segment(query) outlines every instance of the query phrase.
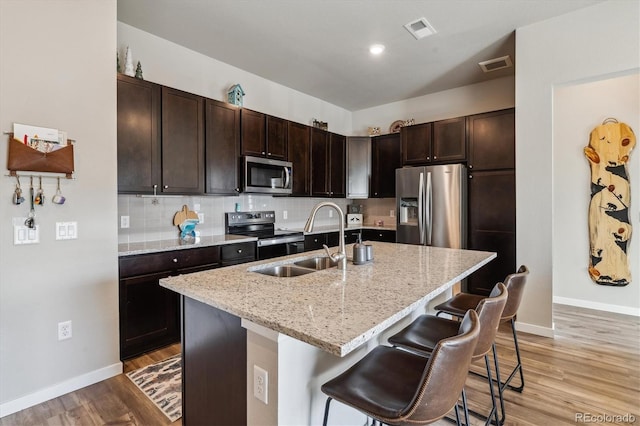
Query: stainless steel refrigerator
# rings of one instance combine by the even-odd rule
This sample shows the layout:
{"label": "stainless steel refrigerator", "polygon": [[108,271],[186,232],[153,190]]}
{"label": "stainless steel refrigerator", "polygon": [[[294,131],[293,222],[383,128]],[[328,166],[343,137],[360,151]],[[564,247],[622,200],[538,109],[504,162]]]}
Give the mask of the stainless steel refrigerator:
{"label": "stainless steel refrigerator", "polygon": [[466,248],[467,210],[467,178],[466,167],[461,164],[451,164],[420,167],[415,167],[396,169],[396,213],[397,221],[396,242],[403,243],[453,248]]}

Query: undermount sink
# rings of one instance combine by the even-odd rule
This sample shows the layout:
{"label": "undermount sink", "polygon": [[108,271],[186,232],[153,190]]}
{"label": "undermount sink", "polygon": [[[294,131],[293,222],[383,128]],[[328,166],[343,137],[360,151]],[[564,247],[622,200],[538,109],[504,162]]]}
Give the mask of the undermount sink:
{"label": "undermount sink", "polygon": [[255,272],[276,277],[295,277],[315,272],[314,270],[306,268],[296,266],[292,265],[279,265],[255,270],[252,272]]}
{"label": "undermount sink", "polygon": [[315,270],[323,270],[329,268],[336,267],[339,261],[335,261],[330,258],[326,256],[319,256],[308,259],[302,260],[294,263],[294,264],[302,267],[309,268]]}

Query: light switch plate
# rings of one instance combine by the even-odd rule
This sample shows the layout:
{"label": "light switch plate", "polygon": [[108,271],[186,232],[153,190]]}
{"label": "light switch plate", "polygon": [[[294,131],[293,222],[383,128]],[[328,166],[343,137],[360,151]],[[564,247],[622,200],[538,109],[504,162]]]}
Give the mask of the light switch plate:
{"label": "light switch plate", "polygon": [[[14,225],[14,245],[33,244],[39,243],[39,225],[35,225],[35,228],[29,228],[23,224],[21,225]],[[14,219],[14,223],[16,222]]]}
{"label": "light switch plate", "polygon": [[64,240],[77,239],[78,237],[77,235],[78,231],[77,226],[77,222],[56,222],[56,240]]}

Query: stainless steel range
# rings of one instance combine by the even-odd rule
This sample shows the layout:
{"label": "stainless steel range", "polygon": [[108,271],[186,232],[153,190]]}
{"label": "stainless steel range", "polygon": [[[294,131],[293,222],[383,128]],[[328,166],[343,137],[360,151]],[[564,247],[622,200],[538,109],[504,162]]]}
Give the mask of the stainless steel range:
{"label": "stainless steel range", "polygon": [[228,234],[252,236],[258,238],[257,245],[257,252],[258,260],[267,259],[297,253],[304,251],[304,235],[302,231],[282,230],[275,230],[275,211],[255,211],[253,212],[231,212],[225,213],[225,232]]}

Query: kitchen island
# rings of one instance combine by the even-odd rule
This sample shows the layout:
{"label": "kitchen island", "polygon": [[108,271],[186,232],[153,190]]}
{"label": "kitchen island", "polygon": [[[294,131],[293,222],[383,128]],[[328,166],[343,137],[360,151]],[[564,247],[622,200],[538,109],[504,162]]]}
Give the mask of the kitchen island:
{"label": "kitchen island", "polygon": [[[323,250],[163,279],[160,284],[183,295],[183,424],[321,424],[324,397],[319,389],[322,384],[354,363],[375,346],[384,342],[384,336],[407,323],[414,313],[419,315],[428,302],[494,258],[496,253],[374,242],[374,262],[363,265],[348,264],[345,271],[331,268],[289,278],[268,276],[254,271],[271,266],[324,255]],[[364,417],[337,403],[331,413],[330,424],[363,424]],[[254,397],[254,365],[269,373],[268,382],[264,384],[267,404]]]}

